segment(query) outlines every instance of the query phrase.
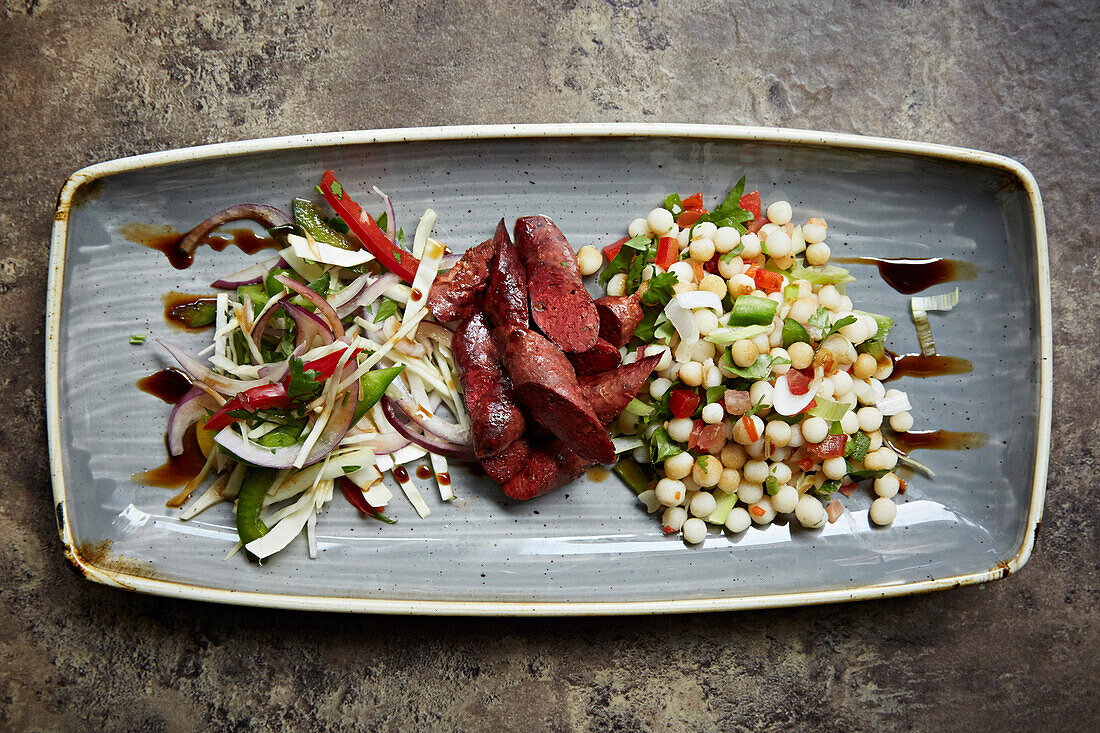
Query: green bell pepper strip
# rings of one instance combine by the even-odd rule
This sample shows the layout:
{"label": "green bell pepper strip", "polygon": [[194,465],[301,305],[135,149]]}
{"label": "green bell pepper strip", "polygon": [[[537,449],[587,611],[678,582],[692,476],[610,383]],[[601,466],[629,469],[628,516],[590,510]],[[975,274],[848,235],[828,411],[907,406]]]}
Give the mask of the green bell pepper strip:
{"label": "green bell pepper strip", "polygon": [[734,302],[728,317],[728,326],[767,325],[771,323],[779,305],[771,299],[748,295],[740,295]]}
{"label": "green bell pepper strip", "polygon": [[405,365],[398,365],[393,367],[368,371],[360,377],[360,398],[353,416],[351,425],[355,425],[381,398],[390,384],[404,369]]}
{"label": "green bell pepper strip", "polygon": [[246,545],[268,533],[269,529],[260,517],[264,498],[276,475],[276,470],[268,468],[251,468],[246,473],[238,495],[236,510],[236,521],[238,534],[242,544]]}
{"label": "green bell pepper strip", "polygon": [[345,237],[333,229],[325,222],[317,208],[314,204],[307,200],[295,197],[292,201],[292,211],[295,222],[299,228],[308,233],[315,241],[345,249],[352,249]]}
{"label": "green bell pepper strip", "polygon": [[636,495],[646,491],[650,482],[650,478],[643,468],[632,457],[622,457],[615,465],[613,469],[616,474],[633,490]]}

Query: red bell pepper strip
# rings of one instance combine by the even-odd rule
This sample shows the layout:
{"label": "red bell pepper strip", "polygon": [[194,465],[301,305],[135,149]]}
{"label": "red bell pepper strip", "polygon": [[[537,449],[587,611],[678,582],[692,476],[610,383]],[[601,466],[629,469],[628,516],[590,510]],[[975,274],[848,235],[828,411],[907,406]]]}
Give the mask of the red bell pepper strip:
{"label": "red bell pepper strip", "polygon": [[677,217],[676,221],[677,225],[683,228],[692,226],[703,214],[707,213],[705,209],[686,209]]}
{"label": "red bell pepper strip", "polygon": [[750,441],[755,442],[759,439],[760,436],[754,421],[749,415],[743,415],[741,419],[742,424],[746,432],[746,435]]}
{"label": "red bell pepper strip", "polygon": [[388,239],[372,217],[353,201],[335,178],[333,171],[329,170],[324,173],[321,181],[320,188],[326,201],[362,243],[365,248],[378,259],[383,266],[411,285],[420,261],[410,253],[401,250]]}
{"label": "red bell pepper strip", "polygon": [[758,217],[748,224],[746,228],[748,233],[757,233],[764,225],[768,223],[768,218]]}
{"label": "red bell pepper strip", "polygon": [[204,429],[211,431],[217,431],[234,422],[237,418],[228,413],[240,410],[251,412],[263,409],[274,408],[284,409],[291,406],[291,401],[287,393],[285,385],[281,383],[272,383],[251,388],[240,393],[228,401],[206,421]]}
{"label": "red bell pepper strip", "polygon": [[809,453],[817,456],[823,459],[843,456],[848,438],[847,434],[840,434],[836,435],[828,435],[825,440],[817,444],[810,444],[807,449]]}
{"label": "red bell pepper strip", "polygon": [[[308,371],[312,370],[318,372],[315,381],[320,382],[330,378],[333,374],[346,349],[342,349],[304,364],[303,371]],[[349,364],[363,350],[356,348],[349,358]]]}
{"label": "red bell pepper strip", "polygon": [[753,278],[756,285],[759,289],[767,293],[779,292],[783,287],[783,277],[778,273],[772,272],[755,265],[751,265],[746,271],[745,274]]}
{"label": "red bell pepper strip", "polygon": [[703,201],[701,192],[697,192],[681,200],[681,205],[684,210],[693,209],[703,209]]}
{"label": "red bell pepper strip", "polygon": [[623,238],[603,248],[603,253],[607,261],[610,262],[617,255],[621,248],[631,237],[623,237]]}
{"label": "red bell pepper strip", "polygon": [[679,260],[679,241],[673,237],[662,237],[659,241],[655,261],[656,265],[667,271],[673,264]]}
{"label": "red bell pepper strip", "polygon": [[742,195],[739,201],[740,208],[753,214],[755,220],[762,218],[761,199],[759,191],[752,191],[752,192]]}
{"label": "red bell pepper strip", "polygon": [[395,523],[395,521],[384,515],[380,509],[367,503],[362,492],[356,484],[347,477],[340,477],[340,485],[342,492],[349,503],[354,507],[367,515],[381,520],[387,523]]}
{"label": "red bell pepper strip", "polygon": [[694,391],[686,389],[675,389],[670,393],[669,406],[670,410],[675,418],[682,419],[691,417],[700,404],[701,400],[698,394]]}

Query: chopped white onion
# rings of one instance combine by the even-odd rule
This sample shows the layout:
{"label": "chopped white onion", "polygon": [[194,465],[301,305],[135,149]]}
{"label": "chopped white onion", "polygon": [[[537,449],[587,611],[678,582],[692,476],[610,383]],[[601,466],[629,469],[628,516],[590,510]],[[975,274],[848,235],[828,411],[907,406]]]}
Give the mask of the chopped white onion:
{"label": "chopped white onion", "polygon": [[664,308],[664,312],[669,321],[677,331],[680,337],[682,345],[690,347],[699,342],[700,334],[699,329],[692,312],[681,306],[677,299],[673,297]]}
{"label": "chopped white onion", "polygon": [[817,390],[815,385],[811,383],[806,393],[802,395],[795,395],[790,391],[787,381],[787,375],[783,374],[776,381],[772,397],[772,408],[778,413],[785,416],[792,416],[801,412],[813,401]]}
{"label": "chopped white onion", "polygon": [[683,308],[689,310],[700,308],[709,308],[715,310],[720,316],[723,310],[721,300],[717,294],[708,291],[696,290],[675,295],[673,299]]}
{"label": "chopped white onion", "polygon": [[911,411],[912,408],[906,393],[902,392],[901,393],[884,398],[878,401],[876,406],[884,416],[889,417],[902,412]]}

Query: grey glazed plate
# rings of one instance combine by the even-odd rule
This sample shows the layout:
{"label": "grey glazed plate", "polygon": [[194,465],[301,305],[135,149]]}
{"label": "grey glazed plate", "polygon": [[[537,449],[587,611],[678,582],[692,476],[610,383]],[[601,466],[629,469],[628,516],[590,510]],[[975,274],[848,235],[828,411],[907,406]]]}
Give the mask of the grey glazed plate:
{"label": "grey glazed plate", "polygon": [[[922,592],[1000,578],[1023,566],[1031,552],[1045,491],[1051,403],[1050,293],[1044,220],[1037,186],[1026,168],[1001,156],[949,147],[806,131],[691,125],[533,125],[436,128],[322,134],[216,145],[132,157],[75,172],[61,192],[53,235],[48,299],[46,361],[49,450],[59,531],[69,559],[93,581],[147,593],[258,606],[370,612],[491,615],[574,615],[697,611],[834,602]],[[977,281],[962,283],[961,303],[951,314],[931,316],[939,351],[973,362],[970,375],[905,380],[919,427],[984,432],[986,445],[970,451],[923,451],[917,455],[937,476],[912,480],[891,528],[868,526],[866,493],[853,494],[842,519],[816,532],[781,522],[734,536],[712,532],[698,548],[663,535],[619,481],[591,475],[554,494],[523,504],[506,501],[488,480],[455,470],[456,503],[428,499],[432,516],[420,521],[409,507],[395,502],[396,526],[362,520],[343,500],[332,501],[318,522],[320,559],[309,560],[301,538],[262,567],[226,554],[236,540],[230,506],[216,507],[186,523],[163,507],[171,492],[133,484],[129,476],[163,462],[167,405],[135,388],[136,380],[169,364],[155,345],[128,346],[132,332],[173,338],[198,351],[206,338],[172,332],[162,320],[161,295],[170,290],[205,292],[209,282],[249,261],[241,252],[200,250],[193,268],[175,271],[159,252],[128,242],[119,230],[130,222],[186,228],[231,203],[251,201],[286,206],[292,196],[308,193],[328,167],[364,201],[373,184],[389,192],[407,229],[429,205],[440,214],[435,236],[459,251],[488,237],[494,222],[540,211],[556,219],[575,247],[606,244],[673,190],[720,196],[743,174],[766,200],[788,199],[800,218],[826,217],[834,255],[953,257],[976,264]],[[856,267],[851,299],[897,320],[889,345],[897,352],[918,350],[906,297],[888,288],[871,267]]]}

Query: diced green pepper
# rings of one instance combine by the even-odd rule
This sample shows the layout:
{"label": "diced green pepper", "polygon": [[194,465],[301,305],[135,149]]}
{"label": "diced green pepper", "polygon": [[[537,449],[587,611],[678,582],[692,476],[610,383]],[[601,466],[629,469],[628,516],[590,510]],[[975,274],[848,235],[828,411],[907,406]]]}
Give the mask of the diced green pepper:
{"label": "diced green pepper", "polygon": [[381,398],[390,384],[404,369],[404,364],[392,367],[368,371],[360,377],[360,398],[353,416],[352,425],[356,424]]}

